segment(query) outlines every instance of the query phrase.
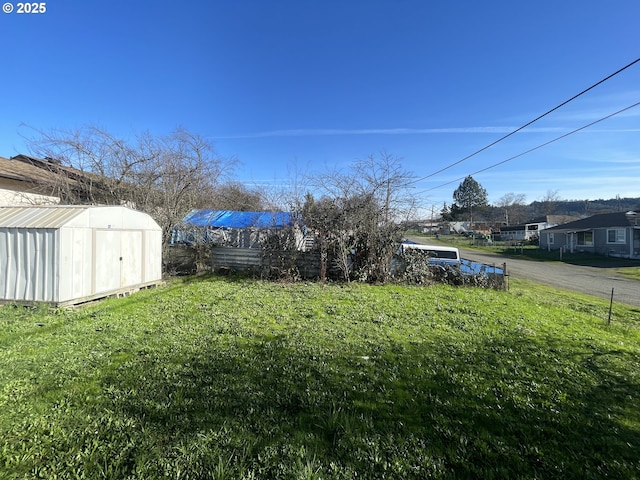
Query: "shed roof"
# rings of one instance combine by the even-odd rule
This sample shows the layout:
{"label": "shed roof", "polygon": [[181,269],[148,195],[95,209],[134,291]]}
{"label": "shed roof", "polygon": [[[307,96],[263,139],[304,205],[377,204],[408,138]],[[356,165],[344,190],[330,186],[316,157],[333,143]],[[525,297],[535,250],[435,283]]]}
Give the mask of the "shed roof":
{"label": "shed roof", "polygon": [[199,209],[201,210],[192,210],[184,217],[182,221],[187,224],[200,227],[225,228],[236,228],[240,229],[253,227],[256,228],[282,228],[294,225],[294,214],[290,212],[248,212],[221,210]]}
{"label": "shed roof", "polygon": [[0,228],[43,229],[55,229],[67,227],[115,228],[160,230],[159,226],[148,214],[122,206],[102,205],[98,206],[92,205],[55,205],[51,206],[0,206]]}
{"label": "shed roof", "polygon": [[0,227],[7,228],[59,228],[66,224],[70,219],[74,218],[84,212],[89,206],[39,206],[17,207],[8,207],[2,206],[0,209]]}

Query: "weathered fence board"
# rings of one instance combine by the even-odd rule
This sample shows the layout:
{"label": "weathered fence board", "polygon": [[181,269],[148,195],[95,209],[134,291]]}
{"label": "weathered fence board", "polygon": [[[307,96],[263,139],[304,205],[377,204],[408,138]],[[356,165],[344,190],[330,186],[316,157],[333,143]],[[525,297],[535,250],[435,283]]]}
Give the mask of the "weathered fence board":
{"label": "weathered fence board", "polygon": [[[207,249],[206,255],[188,246],[180,247],[172,247],[172,257],[174,265],[179,264],[182,271],[199,271],[205,268],[210,268],[214,271],[240,272],[272,278],[277,277],[299,277],[305,279],[316,279],[320,277],[320,253],[316,251],[309,252],[293,251],[279,251],[270,253],[258,248],[243,248],[218,246]],[[484,281],[480,283],[493,288],[506,289],[506,272],[503,268],[475,263],[464,260],[461,275],[468,277],[484,277]],[[327,277],[332,278],[343,278],[340,271],[330,256],[327,266]],[[392,270],[400,274],[402,269],[398,263],[398,259],[393,259],[392,264]],[[192,267],[187,266],[191,261]]]}

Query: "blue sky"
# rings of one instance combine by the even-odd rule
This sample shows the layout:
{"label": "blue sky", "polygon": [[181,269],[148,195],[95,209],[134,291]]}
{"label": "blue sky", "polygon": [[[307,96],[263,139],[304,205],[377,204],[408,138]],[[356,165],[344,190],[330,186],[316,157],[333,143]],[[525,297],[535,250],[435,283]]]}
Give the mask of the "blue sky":
{"label": "blue sky", "polygon": [[[126,1],[51,0],[42,14],[16,14],[0,13],[2,47],[0,87],[0,156],[8,157],[28,150],[24,137],[33,136],[33,129],[70,129],[93,124],[124,137],[147,131],[162,135],[180,126],[211,139],[220,155],[240,160],[234,177],[251,185],[286,183],[293,169],[310,172],[346,167],[353,161],[384,152],[401,158],[405,169],[423,180],[415,183],[415,194],[426,208],[452,202],[452,193],[463,178],[640,101],[640,62],[540,121],[491,148],[436,175],[431,174],[463,158],[531,120],[640,57],[640,1],[546,0],[533,1],[329,0]],[[530,203],[552,190],[565,199],[589,199],[640,196],[640,106],[475,176],[493,203],[508,192],[525,194]]]}

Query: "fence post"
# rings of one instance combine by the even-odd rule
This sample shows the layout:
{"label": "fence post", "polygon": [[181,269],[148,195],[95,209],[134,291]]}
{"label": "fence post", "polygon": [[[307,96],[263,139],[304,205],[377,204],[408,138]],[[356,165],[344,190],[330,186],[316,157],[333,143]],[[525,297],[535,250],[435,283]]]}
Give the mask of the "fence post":
{"label": "fence post", "polygon": [[505,291],[507,291],[509,290],[508,286],[508,282],[507,265],[505,261],[503,264],[503,282],[505,286]]}
{"label": "fence post", "polygon": [[612,307],[614,292],[614,288],[612,287],[610,302],[609,312],[608,317],[608,325],[612,324],[611,323],[612,311]]}

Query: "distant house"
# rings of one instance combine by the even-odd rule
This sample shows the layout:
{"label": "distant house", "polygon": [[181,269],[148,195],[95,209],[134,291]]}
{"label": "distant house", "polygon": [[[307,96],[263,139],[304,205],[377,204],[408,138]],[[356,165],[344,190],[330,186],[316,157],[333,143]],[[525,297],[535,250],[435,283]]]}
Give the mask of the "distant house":
{"label": "distant house", "polygon": [[545,230],[540,237],[540,248],[551,250],[563,249],[570,252],[584,252],[625,258],[640,259],[640,213],[631,211],[626,213],[619,212],[595,215],[579,220],[556,226]]}
{"label": "distant house", "polygon": [[[538,229],[528,229],[527,227],[532,226],[525,224],[519,224],[517,225],[502,226],[499,231],[500,239],[504,241],[524,241],[528,240],[538,233]],[[536,227],[538,225],[531,225]]]}
{"label": "distant house", "polygon": [[538,218],[537,218],[525,223],[508,226],[502,226],[499,233],[502,240],[511,241],[527,241],[535,238],[539,238],[541,232],[544,230],[575,219],[575,217],[556,215],[550,215]]}

